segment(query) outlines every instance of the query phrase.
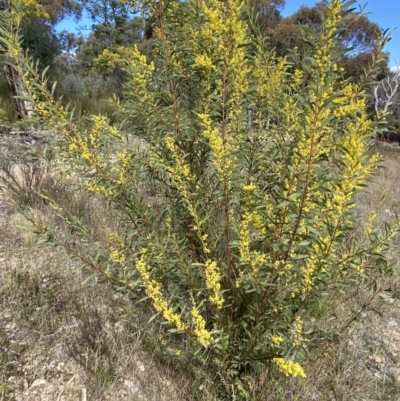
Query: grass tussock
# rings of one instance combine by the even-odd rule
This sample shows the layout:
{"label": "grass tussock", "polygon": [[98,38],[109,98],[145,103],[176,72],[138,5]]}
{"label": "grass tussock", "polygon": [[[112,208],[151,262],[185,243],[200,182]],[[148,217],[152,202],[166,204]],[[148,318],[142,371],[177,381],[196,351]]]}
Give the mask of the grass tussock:
{"label": "grass tussock", "polygon": [[101,98],[91,98],[87,97],[82,99],[76,99],[68,101],[63,102],[65,107],[69,103],[69,108],[74,110],[74,119],[83,123],[86,117],[93,115],[104,115],[111,120],[109,121],[115,122],[116,117],[115,115],[117,108],[113,103],[111,99]]}
{"label": "grass tussock", "polygon": [[[212,400],[212,383],[199,382],[192,368],[190,354],[186,352],[184,344],[177,343],[174,349],[165,346],[163,340],[164,327],[153,321],[149,323],[150,311],[135,302],[130,294],[118,291],[112,284],[99,280],[78,261],[69,258],[64,250],[46,245],[36,246],[37,235],[21,228],[27,223],[14,207],[7,204],[3,192],[0,213],[0,400],[33,400],[39,395],[45,400],[146,400]],[[330,340],[326,355],[312,360],[306,367],[308,378],[301,381],[284,378],[272,381],[268,370],[255,381],[250,376],[252,399],[273,401],[286,400],[308,401],[315,400],[383,401],[397,400],[400,392],[400,323],[398,273],[399,249],[393,248],[388,256],[394,271],[393,277],[377,280],[377,285],[388,290],[371,300],[375,289],[360,285],[334,298],[325,298],[311,310],[308,329],[318,333],[327,331],[320,325],[330,325],[339,329],[351,324],[351,329]],[[17,205],[28,205],[32,213],[44,224],[56,225],[66,240],[78,247],[80,239],[59,221],[51,219],[51,205],[43,198],[36,196],[39,190],[47,194],[85,222],[99,239],[104,239],[104,227],[117,224],[116,213],[98,199],[79,192],[72,184],[57,178],[57,170],[28,168],[33,161],[20,161],[19,167],[3,163],[0,175],[3,187],[8,186]],[[361,222],[372,208],[379,204],[378,225],[393,218],[400,213],[400,190],[398,173],[400,166],[400,152],[377,143],[373,150],[382,152],[384,159],[375,179],[357,199],[355,211]],[[350,315],[369,301],[372,307],[360,314],[354,322],[348,321]]]}

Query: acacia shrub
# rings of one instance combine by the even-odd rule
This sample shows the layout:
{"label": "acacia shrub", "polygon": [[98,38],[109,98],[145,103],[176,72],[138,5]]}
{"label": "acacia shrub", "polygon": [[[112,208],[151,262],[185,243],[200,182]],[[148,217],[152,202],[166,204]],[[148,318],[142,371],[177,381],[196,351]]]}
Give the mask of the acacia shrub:
{"label": "acacia shrub", "polygon": [[[400,226],[374,228],[375,212],[362,224],[353,217],[353,199],[373,175],[379,157],[368,152],[368,139],[378,131],[380,122],[371,120],[366,111],[366,89],[380,60],[376,58],[360,84],[345,79],[338,63],[342,53],[337,51],[342,19],[352,16],[347,4],[334,0],[329,3],[321,32],[313,37],[314,55],[305,57],[297,50],[290,58],[281,58],[268,51],[245,4],[238,0],[201,0],[197,2],[150,2],[154,23],[154,61],[150,62],[134,46],[123,56],[130,82],[125,86],[126,102],[117,105],[129,124],[129,131],[124,130],[124,124],[113,125],[102,115],[91,116],[89,126],[75,125],[72,115],[52,98],[46,87],[46,81],[24,57],[8,18],[3,14],[2,40],[26,80],[27,90],[43,123],[57,133],[58,157],[66,172],[78,177],[83,188],[94,196],[102,197],[123,215],[118,231],[105,228],[109,240],[95,242],[88,227],[50,199],[55,214],[86,238],[87,248],[79,251],[60,242],[54,232],[27,216],[44,241],[64,246],[71,254],[151,307],[154,317],[166,323],[165,340],[177,347],[170,359],[188,360],[196,377],[214,383],[217,398],[234,400],[254,398],[253,378],[262,375],[270,380],[281,374],[288,377],[306,378],[307,360],[328,350],[328,346],[369,304],[349,313],[349,320],[327,332],[310,330],[312,310],[327,297],[359,284],[374,285],[378,274],[391,274],[383,253]],[[375,285],[370,301],[385,288]]]}

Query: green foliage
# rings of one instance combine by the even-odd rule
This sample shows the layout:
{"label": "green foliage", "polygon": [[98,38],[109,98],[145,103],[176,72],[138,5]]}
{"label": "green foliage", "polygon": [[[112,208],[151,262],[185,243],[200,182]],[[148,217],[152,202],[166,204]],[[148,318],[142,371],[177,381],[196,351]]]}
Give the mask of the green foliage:
{"label": "green foliage", "polygon": [[57,36],[53,31],[50,25],[47,24],[40,20],[35,20],[25,23],[21,30],[23,48],[28,50],[30,56],[38,62],[41,71],[49,65],[50,71],[48,72],[52,73],[54,68],[55,59],[61,52],[61,45]]}
{"label": "green foliage", "polygon": [[107,24],[104,22],[93,25],[93,30],[85,42],[80,46],[75,64],[75,68],[80,71],[87,71],[99,73],[103,79],[103,86],[107,88],[107,94],[116,94],[119,98],[123,96],[123,87],[127,80],[127,75],[123,68],[125,63],[121,61],[124,57],[125,52],[134,44],[138,44],[142,50],[146,50],[149,46],[149,41],[145,39],[145,20],[139,16],[129,20],[127,15],[118,25],[114,20]]}
{"label": "green foliage", "polygon": [[281,9],[285,7],[286,0],[253,0],[249,3],[257,17],[257,25],[261,32],[266,32],[267,29],[275,27],[282,19],[280,12]]}
{"label": "green foliage", "polygon": [[98,241],[93,238],[89,227],[49,198],[55,214],[86,240],[88,247],[75,247],[59,239],[54,231],[31,218],[31,222],[45,241],[62,246],[73,255],[151,308],[153,315],[165,324],[165,341],[172,343],[174,358],[188,358],[194,377],[214,383],[216,398],[235,400],[256,398],[253,382],[263,375],[271,379],[280,375],[305,378],[307,361],[318,356],[359,316],[363,309],[350,312],[349,321],[329,332],[319,328],[315,335],[312,316],[330,319],[327,297],[363,282],[374,288],[370,301],[381,291],[376,282],[376,275],[391,272],[383,253],[400,226],[375,228],[375,212],[363,226],[353,215],[353,199],[374,173],[378,157],[368,153],[368,138],[379,131],[379,123],[367,118],[365,90],[381,58],[375,58],[360,85],[344,79],[339,65],[341,48],[336,39],[342,28],[341,21],[352,15],[339,0],[330,2],[320,33],[313,35],[313,54],[307,58],[297,51],[290,60],[265,51],[266,46],[244,4],[236,0],[227,1],[211,0],[197,2],[150,3],[155,29],[153,63],[135,47],[127,48],[123,56],[129,80],[125,88],[127,103],[115,105],[130,125],[112,125],[104,115],[91,116],[84,128],[75,124],[70,114],[47,91],[46,81],[24,56],[5,15],[2,20],[1,36],[25,81],[37,114],[48,127],[60,134],[57,142],[58,158],[66,175],[70,174],[92,196],[105,198],[120,214],[119,230],[104,229],[108,240]]}
{"label": "green foliage", "polygon": [[7,113],[4,109],[0,108],[0,123],[8,123],[9,121],[8,116],[7,118]]}
{"label": "green foliage", "polygon": [[0,394],[2,397],[7,396],[7,395],[12,393],[13,392],[13,388],[7,383],[2,383],[0,386]]}
{"label": "green foliage", "polygon": [[82,99],[87,96],[87,91],[85,87],[83,78],[78,75],[70,74],[65,77],[63,83],[63,92],[67,99]]}

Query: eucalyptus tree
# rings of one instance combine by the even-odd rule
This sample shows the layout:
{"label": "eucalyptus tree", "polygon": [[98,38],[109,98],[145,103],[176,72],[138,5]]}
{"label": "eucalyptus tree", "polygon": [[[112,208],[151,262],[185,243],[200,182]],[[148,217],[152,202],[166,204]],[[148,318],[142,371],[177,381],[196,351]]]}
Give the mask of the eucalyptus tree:
{"label": "eucalyptus tree", "polygon": [[[338,61],[338,66],[344,69],[345,76],[359,79],[363,77],[363,71],[371,65],[376,56],[379,51],[379,47],[382,36],[382,30],[379,25],[369,20],[367,16],[361,13],[341,20],[341,30],[338,34],[340,49],[344,52]],[[268,37],[270,49],[274,49],[280,55],[287,55],[291,50],[301,47],[306,52],[311,52],[314,45],[314,36],[322,31],[324,22],[324,14],[328,3],[324,0],[311,7],[301,6],[295,13],[286,18],[282,18],[277,25],[268,28],[265,33]],[[388,57],[384,55],[380,63],[380,70],[385,74],[388,70]]]}

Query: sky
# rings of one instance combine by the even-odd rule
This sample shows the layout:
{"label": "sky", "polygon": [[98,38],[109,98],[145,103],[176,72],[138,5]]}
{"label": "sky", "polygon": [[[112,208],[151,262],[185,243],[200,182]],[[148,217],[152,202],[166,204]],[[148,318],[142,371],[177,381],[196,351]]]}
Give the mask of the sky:
{"label": "sky", "polygon": [[[389,63],[391,67],[400,66],[400,0],[361,0],[356,3],[354,7],[358,8],[359,7],[365,5],[364,12],[369,13],[368,18],[372,21],[377,23],[382,29],[392,29],[397,28],[392,35],[392,39],[388,44],[385,50],[390,53],[390,61]],[[312,7],[316,2],[316,0],[286,0],[286,5],[282,12],[283,16],[289,16],[299,9],[302,5]],[[83,27],[90,28],[91,22],[88,18],[84,18],[78,23],[72,20],[66,20],[60,23],[57,28],[58,31],[64,30],[76,31],[77,27]],[[85,36],[91,31],[82,29],[81,33]]]}

